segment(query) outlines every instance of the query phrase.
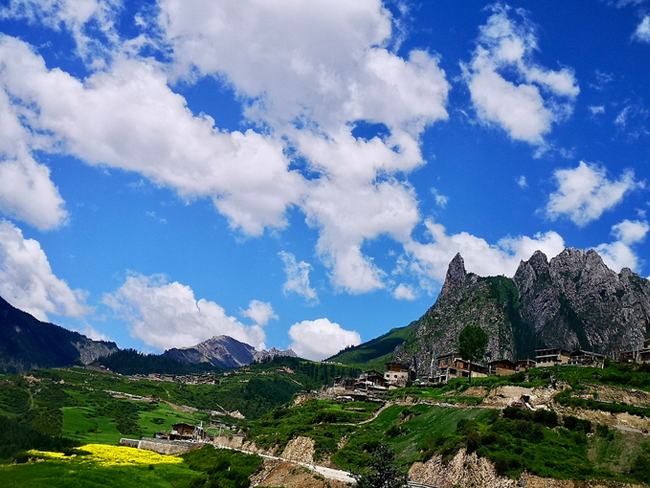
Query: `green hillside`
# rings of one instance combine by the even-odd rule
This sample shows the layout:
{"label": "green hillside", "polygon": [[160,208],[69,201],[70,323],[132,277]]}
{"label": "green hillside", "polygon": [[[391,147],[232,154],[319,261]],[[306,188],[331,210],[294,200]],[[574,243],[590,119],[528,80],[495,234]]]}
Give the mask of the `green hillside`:
{"label": "green hillside", "polygon": [[392,329],[387,333],[372,340],[353,347],[348,348],[331,357],[327,361],[336,362],[347,365],[353,365],[364,370],[375,369],[379,371],[385,371],[385,362],[390,362],[393,358],[393,353],[396,347],[414,340],[417,323],[413,322],[407,326],[399,328]]}
{"label": "green hillside", "polygon": [[[209,425],[212,410],[240,411],[247,418],[217,417],[258,445],[278,455],[299,436],[314,439],[314,460],[351,471],[366,465],[375,447],[386,444],[397,454],[396,462],[404,468],[439,456],[443,465],[464,449],[490,461],[498,474],[516,478],[525,472],[544,477],[585,480],[598,479],[620,482],[650,483],[650,440],[638,427],[650,421],[650,368],[609,363],[603,369],[570,367],[542,368],[506,377],[473,378],[471,385],[465,380],[456,379],[447,384],[415,386],[381,392],[370,398],[315,393],[336,376],[358,374],[361,370],[335,364],[315,363],[294,358],[277,358],[266,363],[220,374],[218,385],[187,385],[166,381],[138,380],[116,374],[95,372],[79,368],[34,371],[24,375],[0,375],[0,464],[37,457],[31,450],[63,452],[93,459],[91,454],[82,454],[87,445],[115,445],[121,437],[151,437],[155,431],[168,431],[175,422]],[[248,476],[259,466],[252,461],[220,458],[221,454],[209,450],[171,466],[155,466],[150,474],[144,465],[120,468],[113,486],[128,486],[129,476],[155,486],[243,486]],[[37,480],[68,479],[65,473],[77,468],[92,486],[102,486],[103,469],[89,469],[90,464],[45,455],[45,462],[0,467],[0,486],[22,486],[16,480],[25,479],[25,486],[36,486]],[[543,406],[533,411],[492,403],[490,398],[502,398],[504,386],[536,389],[546,395]],[[211,467],[213,462],[221,466],[242,464],[233,479],[220,478],[226,472]],[[391,331],[396,335],[408,336],[408,327]],[[381,351],[379,340],[374,350]],[[66,486],[55,481],[51,486]],[[617,421],[626,429],[616,428]]]}

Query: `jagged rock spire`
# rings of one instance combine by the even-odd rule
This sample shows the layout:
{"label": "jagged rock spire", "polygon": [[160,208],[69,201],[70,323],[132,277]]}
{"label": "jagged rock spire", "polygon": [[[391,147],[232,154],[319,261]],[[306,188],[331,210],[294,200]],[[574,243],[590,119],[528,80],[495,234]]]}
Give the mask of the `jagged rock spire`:
{"label": "jagged rock spire", "polygon": [[450,263],[447,272],[445,281],[441,291],[441,296],[450,290],[458,287],[464,284],[467,276],[464,264],[464,261],[460,253],[457,253]]}

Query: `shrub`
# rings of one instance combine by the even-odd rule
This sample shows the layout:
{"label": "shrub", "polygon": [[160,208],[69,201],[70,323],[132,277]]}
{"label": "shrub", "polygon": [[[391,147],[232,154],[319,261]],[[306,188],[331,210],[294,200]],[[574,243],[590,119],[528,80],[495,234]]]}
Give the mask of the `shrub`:
{"label": "shrub", "polygon": [[589,420],[585,420],[569,415],[563,416],[563,421],[564,427],[569,430],[578,432],[589,433],[592,431],[592,424]]}

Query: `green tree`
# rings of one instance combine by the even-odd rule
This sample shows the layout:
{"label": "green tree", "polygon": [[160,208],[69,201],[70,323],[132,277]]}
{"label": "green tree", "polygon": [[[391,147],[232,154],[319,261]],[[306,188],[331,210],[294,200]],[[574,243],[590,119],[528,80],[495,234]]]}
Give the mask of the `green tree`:
{"label": "green tree", "polygon": [[[484,358],[489,340],[488,334],[481,328],[477,326],[469,325],[464,328],[460,333],[458,337],[458,352],[464,360],[475,362]],[[469,383],[471,381],[471,365],[470,367]]]}
{"label": "green tree", "polygon": [[360,471],[353,471],[353,476],[357,483],[357,488],[403,488],[407,486],[408,476],[404,468],[398,466],[395,461],[395,454],[393,450],[383,443],[378,445],[372,453],[371,458],[364,470]]}

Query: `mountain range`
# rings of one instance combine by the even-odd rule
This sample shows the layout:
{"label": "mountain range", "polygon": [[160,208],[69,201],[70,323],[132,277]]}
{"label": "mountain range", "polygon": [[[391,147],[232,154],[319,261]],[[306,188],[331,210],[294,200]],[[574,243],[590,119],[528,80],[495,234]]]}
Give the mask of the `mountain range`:
{"label": "mountain range", "polygon": [[[398,328],[358,346],[346,349],[329,360],[369,368],[383,369],[383,362],[396,361],[413,366],[422,378],[432,374],[435,357],[456,351],[457,336],[467,325],[476,325],[485,330],[489,337],[487,358],[515,360],[534,357],[536,348],[584,349],[607,354],[639,348],[647,336],[650,319],[650,282],[626,268],[617,273],[608,268],[595,250],[586,251],[569,248],[550,260],[539,250],[528,260],[521,262],[513,278],[502,276],[482,277],[466,271],[462,256],[458,253],[451,262],[441,291],[434,305],[421,317],[407,326]],[[87,364],[120,350],[114,342],[94,341],[78,333],[36,319],[0,298],[0,372],[18,372],[35,368],[66,366],[81,362]],[[257,351],[251,346],[227,336],[216,336],[191,347],[170,349],[150,359],[164,358],[181,364],[230,369],[277,356],[297,357],[292,350]],[[146,363],[147,357],[137,359]],[[156,364],[169,364],[159,360]]]}
{"label": "mountain range", "polygon": [[[95,341],[77,332],[71,331],[57,325],[40,321],[31,315],[16,308],[0,297],[0,373],[18,373],[32,369],[71,366],[75,364],[89,364],[112,355],[121,349],[113,342],[103,341]],[[161,356],[138,354],[134,351],[127,350],[116,360],[110,361],[111,367],[117,371],[128,363],[129,370],[133,370],[134,354],[138,358],[135,367],[143,370],[137,372],[159,372],[160,367],[175,370],[183,370],[182,365],[193,365],[208,366],[220,369],[232,369],[279,356],[297,357],[291,349],[284,351],[274,348],[258,351],[249,345],[227,336],[216,336],[192,347],[168,349]]]}
{"label": "mountain range", "polygon": [[191,364],[207,363],[217,367],[232,369],[279,356],[297,357],[294,351],[290,349],[284,351],[274,348],[267,350],[258,351],[252,346],[228,336],[221,335],[213,337],[194,346],[185,348],[174,348],[164,351],[164,355],[182,363]]}

